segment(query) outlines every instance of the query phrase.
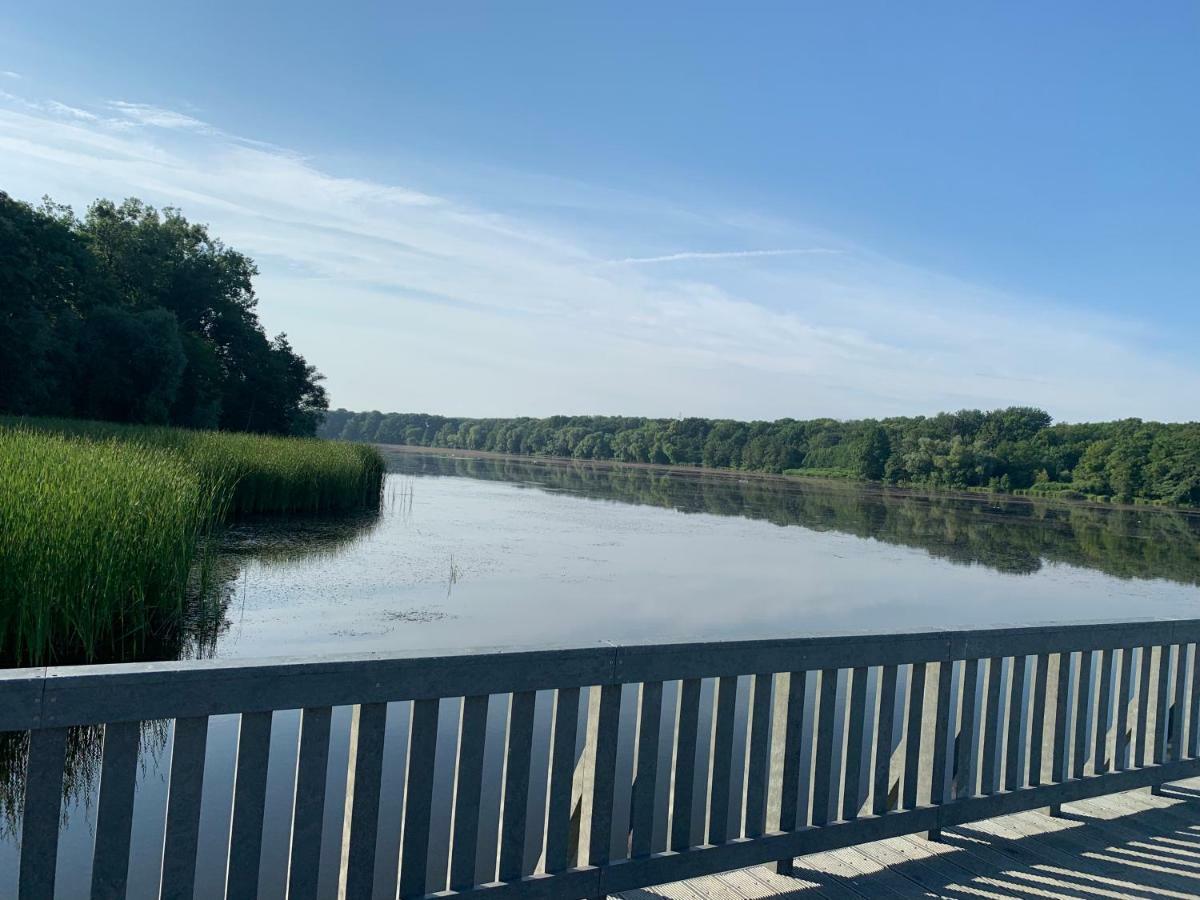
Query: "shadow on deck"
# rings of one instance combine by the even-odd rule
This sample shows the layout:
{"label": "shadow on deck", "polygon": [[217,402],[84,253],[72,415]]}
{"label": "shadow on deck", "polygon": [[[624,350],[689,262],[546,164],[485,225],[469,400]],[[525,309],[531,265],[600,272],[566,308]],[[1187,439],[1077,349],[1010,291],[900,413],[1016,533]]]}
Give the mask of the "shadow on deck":
{"label": "shadow on deck", "polygon": [[796,878],[781,876],[764,866],[622,894],[625,900],[752,900],[769,897],[825,898],[829,900],[907,897],[984,898],[1135,898],[1139,900],[1200,897],[1200,778],[1164,786],[1160,797],[1142,790],[1063,805],[1062,817],[1051,817],[1044,811],[1021,813],[945,830],[942,843],[932,843],[919,836],[896,838],[801,858],[796,860]]}

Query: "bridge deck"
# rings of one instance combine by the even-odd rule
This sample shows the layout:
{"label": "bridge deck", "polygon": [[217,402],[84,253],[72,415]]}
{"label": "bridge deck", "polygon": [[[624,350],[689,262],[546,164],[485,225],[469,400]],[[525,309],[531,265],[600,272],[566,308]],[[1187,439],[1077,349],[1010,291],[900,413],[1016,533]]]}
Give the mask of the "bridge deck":
{"label": "bridge deck", "polygon": [[1200,778],[1164,786],[1161,797],[1142,790],[1063,805],[1061,818],[1052,818],[1044,811],[1020,813],[946,830],[941,844],[916,836],[891,839],[797,859],[795,877],[784,877],[763,866],[622,894],[626,900],[751,900],[779,896],[849,900],[906,897],[987,898],[1183,898],[1200,897]]}

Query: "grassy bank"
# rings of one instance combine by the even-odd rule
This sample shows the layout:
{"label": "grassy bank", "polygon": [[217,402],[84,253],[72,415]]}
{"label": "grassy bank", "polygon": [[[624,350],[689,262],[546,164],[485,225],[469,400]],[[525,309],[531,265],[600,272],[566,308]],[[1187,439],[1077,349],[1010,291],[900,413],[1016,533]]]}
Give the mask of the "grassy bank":
{"label": "grassy bank", "polygon": [[249,515],[330,512],[366,508],[378,503],[385,464],[372,448],[324,441],[50,420],[0,420],[0,661],[35,665],[68,655],[92,659],[121,654],[137,644],[151,627],[179,615],[207,535],[227,519]]}

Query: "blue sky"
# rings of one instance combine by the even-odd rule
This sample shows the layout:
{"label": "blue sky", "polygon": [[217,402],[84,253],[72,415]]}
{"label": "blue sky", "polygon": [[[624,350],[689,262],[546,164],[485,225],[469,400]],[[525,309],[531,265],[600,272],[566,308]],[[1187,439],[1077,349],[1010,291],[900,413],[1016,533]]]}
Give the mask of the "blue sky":
{"label": "blue sky", "polygon": [[261,317],[324,370],[335,405],[482,415],[582,412],[750,417],[883,415],[1015,403],[1041,404],[1062,420],[1122,416],[1192,420],[1200,379],[1193,341],[1200,318],[1200,5],[1190,2],[1114,3],[581,4],[562,3],[286,4],[23,4],[7,10],[0,45],[0,189],[31,200],[45,193],[82,207],[91,197],[132,195],[179,207],[260,262]]}

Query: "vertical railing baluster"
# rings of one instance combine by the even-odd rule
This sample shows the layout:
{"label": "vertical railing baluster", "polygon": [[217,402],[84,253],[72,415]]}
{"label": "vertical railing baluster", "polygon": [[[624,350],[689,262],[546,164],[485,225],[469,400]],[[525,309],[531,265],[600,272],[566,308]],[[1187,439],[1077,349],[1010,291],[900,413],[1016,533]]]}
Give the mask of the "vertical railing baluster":
{"label": "vertical railing baluster", "polygon": [[462,706],[457,762],[450,874],[450,888],[461,892],[475,886],[482,782],[488,710],[490,695],[483,694],[465,697]]}
{"label": "vertical railing baluster", "polygon": [[595,761],[589,855],[589,864],[594,866],[607,864],[610,860],[613,835],[613,810],[619,717],[622,685],[605,684],[601,688]]}
{"label": "vertical railing baluster", "polygon": [[955,726],[953,721],[956,711],[952,696],[953,662],[949,660],[942,660],[939,664],[939,673],[937,695],[937,706],[935,712],[935,732],[931,789],[931,803],[935,805],[942,804],[953,798],[952,788],[948,784],[948,770],[951,766],[951,749],[949,745],[950,736]]}
{"label": "vertical railing baluster", "polygon": [[645,857],[651,855],[654,826],[654,816],[661,729],[663,685],[661,681],[645,682],[641,688],[635,781],[632,802],[631,853],[633,857]]}
{"label": "vertical railing baluster", "polygon": [[1084,651],[1079,653],[1079,664],[1076,676],[1076,687],[1074,707],[1074,720],[1072,766],[1072,775],[1076,780],[1083,777],[1090,747],[1088,740],[1088,718],[1093,694],[1092,689],[1092,652]]}
{"label": "vertical railing baluster", "polygon": [[1116,732],[1113,768],[1117,771],[1125,770],[1129,767],[1130,733],[1129,710],[1132,697],[1132,669],[1133,648],[1124,646],[1121,650],[1121,663],[1119,671],[1120,681],[1116,705]]}
{"label": "vertical railing baluster", "polygon": [[864,749],[863,745],[866,726],[866,696],[868,668],[861,666],[853,668],[851,684],[847,686],[850,696],[848,715],[842,819],[848,822],[858,818],[862,803],[862,773]]}
{"label": "vertical railing baluster", "polygon": [[773,675],[768,673],[758,673],[753,680],[753,695],[752,700],[746,796],[746,837],[760,836],[765,832],[770,755],[770,727]]}
{"label": "vertical railing baluster", "polygon": [[235,773],[235,780],[226,881],[226,900],[248,900],[257,896],[258,888],[273,713],[269,712],[245,712],[240,716]]}
{"label": "vertical railing baluster", "polygon": [[94,900],[123,900],[126,894],[141,722],[111,722],[104,726],[103,754],[92,869],[91,896]]}
{"label": "vertical railing baluster", "polygon": [[671,850],[684,850],[691,846],[692,839],[693,799],[695,783],[697,738],[701,682],[697,677],[683,680],[680,692],[680,707],[676,749],[671,829]]}
{"label": "vertical railing baluster", "polygon": [[1192,644],[1192,654],[1190,700],[1189,706],[1190,710],[1190,733],[1188,738],[1186,756],[1195,757],[1200,754],[1200,642]]}
{"label": "vertical railing baluster", "polygon": [[1170,721],[1170,736],[1169,747],[1171,760],[1176,761],[1184,758],[1183,747],[1183,742],[1186,696],[1186,643],[1181,643],[1176,646],[1175,682],[1173,710]]}
{"label": "vertical railing baluster", "polygon": [[65,763],[67,728],[49,728],[30,731],[23,810],[18,897],[22,900],[54,900],[59,835],[59,824]]}
{"label": "vertical railing baluster", "polygon": [[1152,648],[1148,645],[1139,648],[1139,673],[1138,698],[1137,731],[1134,752],[1134,765],[1139,768],[1146,766],[1146,756],[1150,724],[1149,714],[1150,686],[1152,667]]}
{"label": "vertical railing baluster", "polygon": [[989,660],[985,686],[985,707],[982,718],[983,730],[983,744],[981,766],[981,794],[987,795],[995,792],[998,788],[997,767],[1001,736],[1003,732],[1003,708],[1001,704],[1001,685],[1003,670],[1003,658],[996,656]]}
{"label": "vertical railing baluster", "polygon": [[331,707],[313,707],[303,709],[300,731],[290,847],[288,900],[309,900],[316,897],[321,851],[329,747]]}
{"label": "vertical railing baluster", "polygon": [[1037,656],[1032,695],[1032,704],[1030,726],[1029,755],[1029,784],[1034,787],[1042,785],[1047,696],[1049,681],[1049,653],[1042,653]]}
{"label": "vertical railing baluster", "polygon": [[[800,771],[802,760],[802,740],[805,697],[807,688],[807,671],[798,671],[790,673],[783,739],[784,746],[783,769],[781,775],[780,802],[780,832],[794,831],[798,823],[799,809]],[[777,874],[793,875],[793,861],[791,857],[777,862]]]}
{"label": "vertical railing baluster", "polygon": [[378,826],[387,704],[383,702],[360,704],[353,709],[351,723],[351,783],[347,784],[344,824],[349,830],[349,839],[342,848],[342,864],[339,880],[346,897],[368,897],[373,887]]}
{"label": "vertical railing baluster", "polygon": [[1108,745],[1110,704],[1112,695],[1111,688],[1114,649],[1103,649],[1101,653],[1099,668],[1100,678],[1095,716],[1096,726],[1094,758],[1094,774],[1102,774],[1109,769],[1107,753]]}
{"label": "vertical railing baluster", "polygon": [[1070,699],[1069,695],[1070,677],[1072,665],[1072,655],[1069,650],[1058,653],[1058,666],[1054,718],[1054,737],[1052,767],[1052,779],[1054,783],[1066,782],[1068,773],[1067,760],[1069,746],[1067,731]]}
{"label": "vertical railing baluster", "polygon": [[816,827],[829,824],[831,811],[835,728],[837,713],[836,708],[838,669],[826,668],[820,672],[819,698],[814,729],[816,737],[816,755],[814,771],[812,822]]}
{"label": "vertical railing baluster", "polygon": [[502,825],[498,879],[505,882],[516,881],[521,877],[525,850],[526,827],[536,691],[514,692],[511,697],[502,809]]}
{"label": "vertical railing baluster", "polygon": [[1159,649],[1158,679],[1156,689],[1156,694],[1153,763],[1160,765],[1167,761],[1167,745],[1169,720],[1170,644],[1163,644]]}
{"label": "vertical railing baluster", "polygon": [[1135,746],[1135,767],[1140,768],[1146,766],[1146,754],[1149,731],[1149,712],[1150,684],[1152,668],[1152,648],[1148,645],[1140,647],[1137,731]]}
{"label": "vertical railing baluster", "polygon": [[978,742],[975,725],[975,711],[977,707],[979,659],[974,658],[965,660],[963,678],[961,715],[957,753],[957,791],[955,796],[961,798],[974,796],[976,789],[976,776],[974,764]]}
{"label": "vertical railing baluster", "polygon": [[399,896],[406,899],[423,896],[426,892],[434,773],[440,700],[435,698],[415,700],[413,706],[405,800],[404,824],[399,882]]}
{"label": "vertical railing baluster", "polygon": [[891,766],[897,678],[897,667],[893,665],[882,667],[880,679],[879,710],[876,732],[872,813],[877,816],[888,812],[891,784]]}
{"label": "vertical railing baluster", "polygon": [[555,705],[549,798],[548,803],[546,853],[546,872],[551,873],[564,871],[568,866],[571,808],[580,697],[580,688],[558,688]]}
{"label": "vertical railing baluster", "polygon": [[807,687],[807,671],[791,672],[789,679],[789,689],[784,724],[784,753],[780,795],[780,832],[794,831],[799,821],[799,792],[802,757],[802,738],[805,696]]}
{"label": "vertical railing baluster", "polygon": [[161,900],[193,900],[203,779],[208,726],[207,716],[177,718],[174,727],[160,891]]}
{"label": "vertical railing baluster", "polygon": [[713,845],[725,843],[729,838],[729,822],[734,719],[737,685],[737,676],[722,676],[718,680],[713,742],[712,779],[710,791],[708,844]]}
{"label": "vertical railing baluster", "polygon": [[924,724],[924,700],[927,663],[921,662],[911,665],[905,738],[905,754],[903,779],[902,804],[905,809],[913,809],[917,808],[920,777],[920,763],[922,756],[922,735]]}
{"label": "vertical railing baluster", "polygon": [[1006,748],[1004,790],[1012,791],[1024,786],[1024,775],[1021,764],[1022,730],[1025,718],[1025,696],[1024,687],[1026,675],[1027,658],[1024,654],[1014,657],[1010,675],[1008,706],[1008,722]]}

